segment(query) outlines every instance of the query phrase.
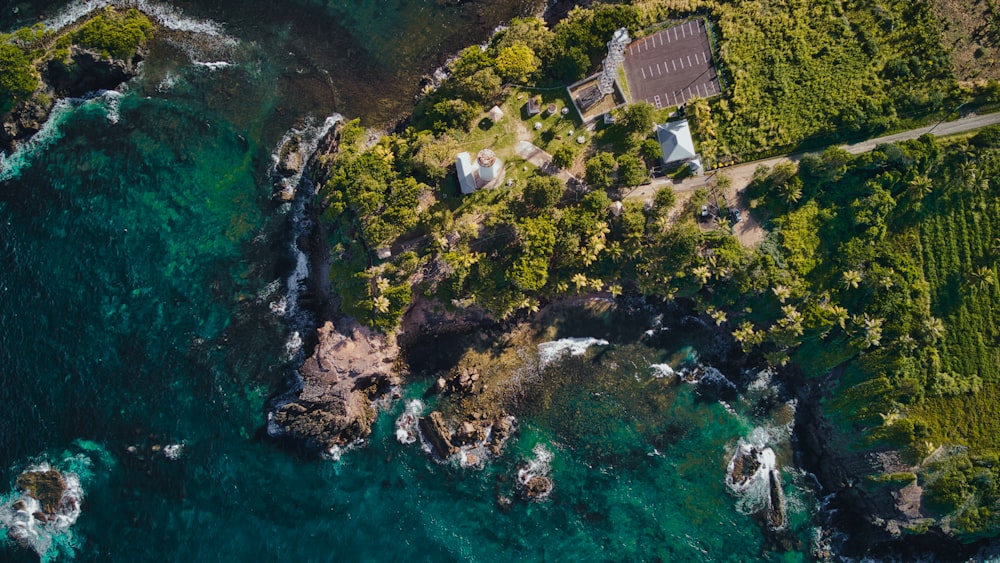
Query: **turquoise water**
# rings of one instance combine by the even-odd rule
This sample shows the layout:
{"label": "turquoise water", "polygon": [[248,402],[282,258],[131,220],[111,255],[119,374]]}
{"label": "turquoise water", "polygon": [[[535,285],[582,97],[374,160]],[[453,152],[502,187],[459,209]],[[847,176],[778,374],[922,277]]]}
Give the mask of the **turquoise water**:
{"label": "turquoise water", "polygon": [[[674,385],[651,376],[650,363],[674,362],[708,343],[679,337],[638,345],[635,338],[598,333],[613,344],[552,366],[551,380],[575,382],[547,390],[548,404],[530,403],[505,454],[479,471],[435,462],[418,447],[397,443],[393,424],[408,402],[422,395],[427,382],[416,382],[380,416],[368,446],[347,452],[340,460],[302,460],[260,438],[266,398],[281,387],[290,367],[287,322],[270,310],[291,267],[289,207],[273,204],[267,171],[277,139],[308,112],[317,123],[332,111],[376,116],[381,109],[350,101],[366,89],[367,79],[329,86],[340,93],[315,106],[317,67],[299,74],[295,65],[313,39],[331,48],[352,44],[378,63],[375,101],[388,89],[384,76],[404,77],[405,37],[387,46],[388,56],[367,39],[319,39],[334,29],[322,26],[303,40],[310,14],[320,22],[339,17],[351,4],[313,8],[304,1],[293,8],[289,22],[259,20],[272,6],[187,8],[198,16],[245,23],[227,30],[233,42],[216,37],[158,45],[143,74],[124,94],[66,104],[34,147],[4,164],[0,195],[0,398],[5,413],[0,431],[0,496],[11,490],[20,471],[44,462],[79,475],[84,494],[82,514],[68,532],[58,532],[44,558],[88,561],[399,560],[415,561],[605,560],[735,561],[797,557],[769,552],[761,529],[723,482],[726,465],[739,440],[776,422],[753,415],[753,394],[723,403],[688,384]],[[497,495],[513,496],[518,464],[537,458],[537,445],[549,453],[555,489],[546,503],[515,502],[506,513],[497,506]],[[783,472],[795,535],[808,543],[811,504],[800,474],[790,467]],[[367,3],[353,13],[354,22],[366,22],[365,37],[388,37],[402,7]],[[448,12],[429,1],[420,5],[432,15],[453,14],[441,29],[460,29],[470,7]],[[31,562],[39,556],[4,539],[0,559]],[[233,65],[216,70],[192,64],[186,52]],[[445,43],[425,41],[420,61],[430,61]],[[792,463],[779,431],[773,441],[782,462]],[[167,444],[183,447],[177,460],[163,454]]]}

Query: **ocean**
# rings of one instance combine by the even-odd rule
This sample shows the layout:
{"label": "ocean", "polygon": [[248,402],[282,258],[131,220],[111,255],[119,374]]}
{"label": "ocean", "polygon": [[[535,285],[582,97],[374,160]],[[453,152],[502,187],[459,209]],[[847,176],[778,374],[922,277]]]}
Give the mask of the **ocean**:
{"label": "ocean", "polygon": [[[298,258],[292,247],[301,222],[300,206],[274,201],[270,174],[277,145],[290,128],[315,132],[338,115],[384,126],[409,108],[424,76],[466,44],[481,42],[502,21],[538,8],[535,2],[338,1],[137,3],[172,30],[157,39],[139,77],[118,91],[61,103],[43,130],[22,151],[0,158],[0,401],[0,508],[16,499],[15,480],[26,468],[53,467],[71,475],[80,510],[58,521],[30,526],[28,548],[0,534],[0,560],[217,561],[272,560],[325,561],[716,561],[801,560],[809,553],[816,503],[808,475],[795,468],[787,416],[794,403],[778,396],[767,372],[726,373],[745,382],[738,393],[707,392],[712,386],[673,382],[670,371],[696,371],[717,378],[710,327],[644,326],[624,331],[598,324],[564,338],[593,337],[581,355],[556,355],[540,376],[554,382],[517,419],[518,432],[502,456],[476,469],[436,461],[419,445],[397,441],[396,420],[406,411],[427,413],[434,405],[422,398],[429,381],[415,380],[382,410],[369,442],[334,459],[304,459],[263,438],[266,399],[281,390],[302,353],[293,330],[309,324],[287,301]],[[755,514],[766,500],[760,488],[738,489],[726,484],[726,466],[741,443],[772,449],[788,507],[791,551],[777,549]],[[57,28],[102,1],[5,3],[0,19],[4,29],[40,21]],[[555,487],[546,501],[498,503],[498,496],[513,497],[519,471],[548,474]],[[0,528],[16,527],[8,511],[0,511]]]}

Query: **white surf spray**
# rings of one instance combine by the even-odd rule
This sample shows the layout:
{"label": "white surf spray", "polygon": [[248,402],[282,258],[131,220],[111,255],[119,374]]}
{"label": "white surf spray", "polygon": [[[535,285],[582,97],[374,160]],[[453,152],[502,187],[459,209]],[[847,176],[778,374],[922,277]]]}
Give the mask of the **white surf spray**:
{"label": "white surf spray", "polygon": [[420,438],[420,433],[418,424],[419,418],[425,407],[424,403],[418,399],[414,399],[407,402],[403,413],[395,420],[395,435],[397,440],[403,444],[412,444],[417,442]]}
{"label": "white surf spray", "polygon": [[[17,492],[8,496],[0,506],[0,528],[5,528],[8,536],[19,544],[35,551],[43,561],[55,557],[59,553],[50,553],[56,541],[70,535],[70,529],[81,515],[81,507],[84,494],[79,475],[73,472],[61,471],[61,475],[65,485],[65,489],[54,514],[45,514],[41,502],[26,493]],[[52,471],[52,466],[44,462],[28,467],[23,473]]]}
{"label": "white surf spray", "polygon": [[195,60],[192,61],[195,66],[205,68],[211,71],[215,71],[227,68],[233,66],[233,63],[226,61],[220,61],[206,62]]}
{"label": "white surf spray", "polygon": [[57,102],[53,107],[48,118],[39,131],[28,140],[18,145],[12,154],[0,153],[0,183],[19,177],[23,170],[29,166],[36,155],[43,151],[52,143],[62,137],[60,127],[72,112],[78,100],[63,99]]}
{"label": "white surf spray", "polygon": [[786,506],[781,475],[774,450],[766,445],[767,434],[765,429],[755,429],[749,438],[740,440],[727,466],[725,481],[727,488],[737,497],[736,509],[743,514],[762,514],[771,529],[780,529],[787,525]]}
{"label": "white surf spray", "polygon": [[161,25],[170,30],[214,36],[225,36],[221,26],[212,20],[191,18],[185,15],[178,9],[165,3],[151,2],[144,0],[87,0],[70,4],[54,16],[42,22],[47,29],[54,31],[60,30],[76,22],[94,12],[109,6],[113,6],[121,8],[136,8],[155,20]]}
{"label": "white surf spray", "polygon": [[551,463],[554,457],[552,452],[542,444],[537,444],[532,450],[534,457],[528,460],[525,466],[518,470],[516,478],[517,488],[524,495],[535,479],[546,479],[549,489],[541,491],[529,500],[540,502],[546,500],[551,493],[553,483],[549,475],[551,471]]}
{"label": "white surf spray", "polygon": [[[291,229],[290,250],[295,259],[295,267],[285,280],[286,291],[283,306],[272,308],[277,312],[281,312],[286,319],[290,321],[295,332],[304,330],[306,326],[305,320],[300,318],[298,300],[309,274],[309,264],[308,257],[295,242],[312,228],[312,224],[306,213],[306,206],[314,194],[314,185],[304,177],[305,165],[323,138],[342,118],[338,113],[326,118],[321,125],[308,124],[301,129],[293,129],[286,133],[271,154],[270,175],[275,178],[282,148],[295,135],[299,140],[297,150],[303,166],[293,175],[283,179],[282,185],[291,189],[295,196],[289,207],[289,221]],[[298,347],[302,346],[300,337]]]}
{"label": "white surf spray", "polygon": [[673,368],[668,364],[653,364],[649,366],[653,377],[657,379],[671,378],[675,376],[676,374]]}
{"label": "white surf spray", "polygon": [[554,341],[542,343],[538,345],[539,357],[539,368],[542,369],[567,354],[574,356],[578,356],[582,355],[592,346],[606,346],[610,343],[606,340],[588,337],[566,338]]}
{"label": "white surf spray", "polygon": [[170,460],[175,461],[179,459],[183,456],[185,449],[185,443],[177,443],[175,444],[169,444],[163,447],[163,452],[165,457]]}

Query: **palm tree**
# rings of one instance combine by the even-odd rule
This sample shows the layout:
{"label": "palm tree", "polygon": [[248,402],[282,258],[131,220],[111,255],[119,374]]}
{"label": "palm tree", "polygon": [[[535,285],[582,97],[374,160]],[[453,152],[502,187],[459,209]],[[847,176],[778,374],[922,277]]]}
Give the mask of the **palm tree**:
{"label": "palm tree", "polygon": [[791,295],[791,290],[788,286],[782,285],[778,285],[774,287],[773,286],[772,291],[777,298],[778,298],[779,302],[784,303]]}
{"label": "palm tree", "polygon": [[972,270],[967,278],[967,282],[972,288],[980,291],[985,290],[994,285],[996,280],[994,271],[990,268],[985,266],[981,266]]}
{"label": "palm tree", "polygon": [[849,289],[854,289],[858,288],[863,278],[861,272],[854,270],[848,270],[843,272],[843,282],[845,287]]}
{"label": "palm tree", "polygon": [[865,331],[863,342],[863,347],[867,348],[875,346],[879,346],[882,335],[882,327],[884,323],[883,319],[869,317],[869,316],[866,312],[863,317],[862,324]]}
{"label": "palm tree", "polygon": [[738,341],[745,352],[748,352],[751,347],[759,342],[759,335],[754,329],[752,323],[748,321],[743,321],[738,328],[732,333],[734,338]]}
{"label": "palm tree", "polygon": [[909,183],[907,191],[915,198],[919,200],[925,196],[931,194],[933,190],[933,184],[930,178],[925,175],[918,175],[912,179]]}
{"label": "palm tree", "polygon": [[787,204],[791,205],[800,201],[803,193],[801,183],[797,181],[791,180],[783,183],[779,188],[779,192]]}
{"label": "palm tree", "polygon": [[389,309],[390,305],[390,301],[384,296],[380,295],[373,300],[373,305],[375,310],[380,313],[387,313]]}
{"label": "palm tree", "polygon": [[709,316],[713,319],[717,326],[719,326],[726,322],[727,318],[726,313],[720,310],[710,309],[708,312]]}
{"label": "palm tree", "polygon": [[711,274],[709,267],[706,265],[700,265],[702,266],[695,267],[692,271],[695,277],[699,280],[701,285],[706,284]]}
{"label": "palm tree", "polygon": [[938,340],[944,336],[945,328],[941,319],[931,316],[926,319],[923,324],[924,331],[934,340]]}

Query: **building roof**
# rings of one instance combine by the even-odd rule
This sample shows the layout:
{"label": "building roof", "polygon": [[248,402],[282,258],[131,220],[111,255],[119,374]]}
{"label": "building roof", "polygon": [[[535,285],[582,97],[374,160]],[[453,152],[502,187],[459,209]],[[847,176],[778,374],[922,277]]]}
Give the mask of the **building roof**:
{"label": "building roof", "polygon": [[662,155],[664,164],[668,164],[687,161],[697,156],[687,120],[683,120],[657,125],[657,138],[661,146]]}
{"label": "building roof", "polygon": [[477,161],[480,167],[490,167],[495,163],[497,159],[496,154],[492,150],[488,148],[484,148],[478,153],[477,157]]}
{"label": "building roof", "polygon": [[541,104],[540,98],[536,96],[533,96],[528,99],[527,106],[527,112],[530,117],[537,114],[541,112],[540,102]]}
{"label": "building roof", "polygon": [[488,111],[489,119],[495,123],[499,121],[503,117],[504,113],[500,107],[495,105]]}
{"label": "building roof", "polygon": [[467,152],[462,152],[457,155],[456,162],[456,170],[462,194],[469,194],[473,192],[478,188],[473,174],[475,170],[471,160],[471,155]]}

